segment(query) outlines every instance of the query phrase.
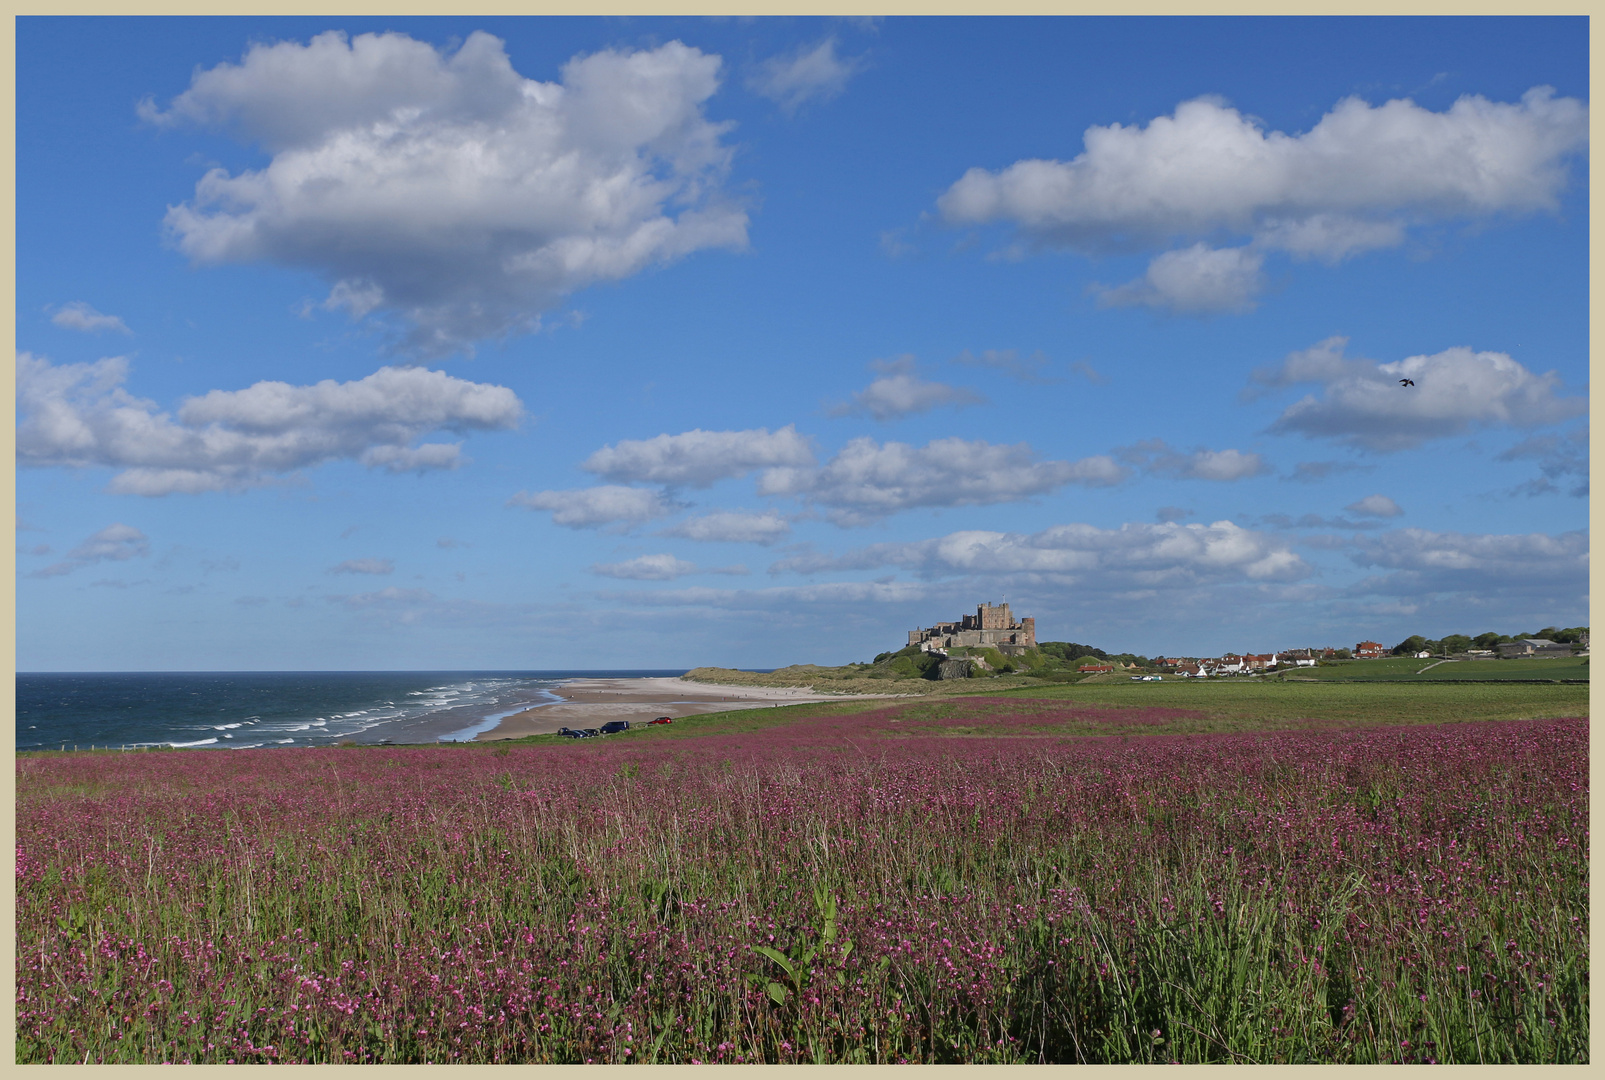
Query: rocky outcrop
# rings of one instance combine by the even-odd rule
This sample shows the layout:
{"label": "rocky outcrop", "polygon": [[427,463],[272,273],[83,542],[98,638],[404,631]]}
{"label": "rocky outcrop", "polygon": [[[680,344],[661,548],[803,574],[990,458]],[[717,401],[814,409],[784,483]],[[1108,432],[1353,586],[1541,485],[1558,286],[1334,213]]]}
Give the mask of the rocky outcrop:
{"label": "rocky outcrop", "polygon": [[940,680],[967,678],[973,677],[977,671],[990,672],[994,670],[984,658],[975,657],[942,660],[938,666],[936,678]]}

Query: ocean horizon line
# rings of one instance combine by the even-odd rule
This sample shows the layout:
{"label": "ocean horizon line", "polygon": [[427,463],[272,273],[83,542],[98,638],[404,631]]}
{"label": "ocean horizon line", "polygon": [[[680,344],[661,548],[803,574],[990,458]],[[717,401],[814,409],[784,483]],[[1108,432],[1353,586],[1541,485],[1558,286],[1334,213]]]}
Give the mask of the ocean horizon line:
{"label": "ocean horizon line", "polygon": [[610,680],[673,679],[685,674],[686,668],[590,668],[498,669],[57,671],[17,672],[16,750],[49,749],[65,744],[240,748],[327,745],[343,742],[429,742],[458,739],[500,719],[553,701],[553,689],[568,684]]}
{"label": "ocean horizon line", "polygon": [[[694,669],[689,667],[621,667],[600,669],[588,668],[355,668],[278,668],[90,669],[16,670],[16,676],[61,675],[79,676],[90,675],[140,676],[145,675],[356,675],[391,674],[420,675],[505,675],[578,677],[582,676],[605,677],[674,676],[682,675]],[[777,669],[745,668],[730,668],[736,670],[767,673]]]}

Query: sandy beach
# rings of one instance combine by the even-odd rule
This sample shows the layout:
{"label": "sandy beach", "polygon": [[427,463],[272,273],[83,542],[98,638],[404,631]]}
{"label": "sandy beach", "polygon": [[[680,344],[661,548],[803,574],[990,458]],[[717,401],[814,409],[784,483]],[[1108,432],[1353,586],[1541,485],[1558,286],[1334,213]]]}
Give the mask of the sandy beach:
{"label": "sandy beach", "polygon": [[680,717],[712,712],[804,703],[849,700],[866,697],[894,697],[899,695],[845,695],[816,693],[808,689],[734,686],[690,682],[671,677],[654,678],[574,679],[553,690],[564,700],[535,707],[503,719],[494,729],[478,734],[474,741],[489,741],[555,733],[562,727],[580,728],[595,727],[613,720],[625,720],[634,725],[662,716]]}

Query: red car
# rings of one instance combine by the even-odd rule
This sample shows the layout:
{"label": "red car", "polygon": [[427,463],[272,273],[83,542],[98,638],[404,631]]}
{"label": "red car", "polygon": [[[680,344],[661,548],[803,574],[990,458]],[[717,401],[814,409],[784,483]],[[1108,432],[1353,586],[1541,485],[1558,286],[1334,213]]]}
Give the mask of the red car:
{"label": "red car", "polygon": [[673,718],[668,716],[661,716],[648,722],[649,725],[662,724],[669,724],[673,722]]}

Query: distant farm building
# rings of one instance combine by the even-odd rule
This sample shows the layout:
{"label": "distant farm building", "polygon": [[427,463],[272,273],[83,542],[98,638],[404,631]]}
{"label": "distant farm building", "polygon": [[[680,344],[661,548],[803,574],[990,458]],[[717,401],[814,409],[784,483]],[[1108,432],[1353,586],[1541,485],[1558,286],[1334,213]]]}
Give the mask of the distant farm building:
{"label": "distant farm building", "polygon": [[1573,653],[1573,647],[1567,643],[1560,643],[1547,639],[1521,639],[1512,642],[1499,644],[1497,647],[1501,658],[1570,657]]}

